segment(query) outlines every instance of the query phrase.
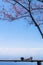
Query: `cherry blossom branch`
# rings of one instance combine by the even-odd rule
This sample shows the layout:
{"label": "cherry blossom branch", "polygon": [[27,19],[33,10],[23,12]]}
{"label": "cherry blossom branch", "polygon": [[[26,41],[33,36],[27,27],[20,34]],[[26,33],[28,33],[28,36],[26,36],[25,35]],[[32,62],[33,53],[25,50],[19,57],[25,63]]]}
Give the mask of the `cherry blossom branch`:
{"label": "cherry blossom branch", "polygon": [[[13,21],[13,20],[16,20],[21,18],[25,18],[29,22],[29,24],[34,24],[37,28],[38,29],[43,39],[43,34],[41,30],[40,25],[43,25],[42,21],[40,24],[39,21],[41,21],[41,19],[43,19],[43,16],[41,16],[42,18],[38,18],[38,17],[36,18],[34,17],[34,13],[37,16],[36,13],[40,13],[40,14],[43,14],[43,11],[42,11],[43,10],[43,6],[41,5],[42,7],[41,7],[38,5],[38,8],[36,4],[33,4],[31,7],[31,0],[25,1],[25,0],[12,0],[11,2],[10,0],[1,0],[7,3],[9,3],[11,5],[12,9],[10,10],[10,12],[12,11],[12,13],[8,13],[8,10],[6,14],[6,9],[4,8],[4,5],[2,9],[2,11],[0,10],[0,12],[3,12],[3,16],[4,16],[4,18],[0,18],[0,19],[2,19],[2,20],[10,20]],[[0,17],[2,14],[0,13]],[[30,23],[30,21],[33,21]],[[33,5],[35,6],[34,8]],[[29,17],[31,18],[29,19]],[[24,5],[24,4],[26,4]],[[25,6],[25,5],[27,5]],[[15,13],[13,14],[13,13]],[[36,8],[35,7],[36,7]],[[28,20],[27,19],[28,19]],[[30,20],[31,19],[31,20]],[[39,20],[38,19],[39,19]],[[30,21],[29,21],[30,20]],[[42,20],[43,21],[43,20]]]}
{"label": "cherry blossom branch", "polygon": [[31,13],[30,6],[30,1],[29,4],[29,10],[30,16],[35,25],[38,29],[43,39],[43,34],[39,26],[34,19]]}

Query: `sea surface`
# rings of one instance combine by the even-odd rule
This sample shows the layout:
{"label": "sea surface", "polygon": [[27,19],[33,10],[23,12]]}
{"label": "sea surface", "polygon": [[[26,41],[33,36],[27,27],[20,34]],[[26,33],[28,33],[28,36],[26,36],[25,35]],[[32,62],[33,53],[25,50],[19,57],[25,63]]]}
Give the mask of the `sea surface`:
{"label": "sea surface", "polygon": [[[0,65],[37,65],[37,63],[35,62],[0,62]],[[42,65],[43,65],[43,63],[41,64]]]}
{"label": "sea surface", "polygon": [[[37,65],[37,62],[0,62],[0,65]],[[43,60],[43,55],[42,57],[39,58],[38,56],[38,58],[36,57],[32,59],[36,60],[34,59]],[[43,62],[40,64],[43,65]],[[1,59],[1,58],[0,57],[0,59]]]}

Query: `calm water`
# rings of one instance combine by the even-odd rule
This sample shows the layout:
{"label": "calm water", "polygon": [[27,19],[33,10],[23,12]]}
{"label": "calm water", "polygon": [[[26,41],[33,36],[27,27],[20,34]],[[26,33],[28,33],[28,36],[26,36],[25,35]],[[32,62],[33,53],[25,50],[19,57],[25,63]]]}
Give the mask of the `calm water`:
{"label": "calm water", "polygon": [[[22,63],[16,62],[18,63],[12,62],[0,62],[0,65],[37,65],[37,63],[35,62],[31,62],[33,63],[30,62],[25,63],[27,62],[24,63],[23,61]],[[41,64],[42,65],[43,65],[43,63]]]}
{"label": "calm water", "polygon": [[23,63],[19,62],[0,62],[0,65],[37,65],[37,63],[35,61],[34,63],[32,62],[33,63],[29,62],[21,62]]}
{"label": "calm water", "polygon": [[[37,63],[35,62],[21,62],[23,63],[19,62],[0,62],[0,65],[37,65]],[[43,63],[40,64],[43,65]]]}

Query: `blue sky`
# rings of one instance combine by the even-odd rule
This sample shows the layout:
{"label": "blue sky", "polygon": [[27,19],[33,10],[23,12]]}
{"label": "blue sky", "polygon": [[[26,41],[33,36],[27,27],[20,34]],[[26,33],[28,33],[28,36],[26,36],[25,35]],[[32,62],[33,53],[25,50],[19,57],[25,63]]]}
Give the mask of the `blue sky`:
{"label": "blue sky", "polygon": [[[0,29],[1,31],[0,31],[0,57],[2,55],[2,57],[6,58],[6,57],[9,58],[10,57],[11,58],[11,57],[13,58],[12,56],[14,56],[14,57],[20,57],[20,56],[29,57],[31,56],[35,57],[35,55],[38,56],[38,54],[39,54],[39,56],[42,56],[43,55],[42,51],[43,51],[43,39],[41,38],[41,36],[39,32],[35,26],[32,25],[32,26],[29,26],[28,23],[23,20],[21,20],[21,19],[19,20],[18,21],[17,20],[12,22],[8,22],[8,21],[2,21],[0,22]],[[12,49],[12,50],[11,49]],[[29,51],[30,50],[30,51]],[[40,53],[40,54],[39,53]],[[5,57],[4,56],[5,56]],[[7,56],[8,56],[8,57]]]}
{"label": "blue sky", "polygon": [[37,55],[37,58],[41,58],[42,55],[43,57],[43,52],[42,54],[43,50],[43,40],[37,28],[33,25],[30,26],[26,20],[22,19],[20,19],[10,22],[6,20],[0,20],[0,58],[3,58],[1,57],[8,59],[6,58],[11,58],[16,57],[14,58],[24,56],[24,57],[28,57],[32,56],[36,58]]}

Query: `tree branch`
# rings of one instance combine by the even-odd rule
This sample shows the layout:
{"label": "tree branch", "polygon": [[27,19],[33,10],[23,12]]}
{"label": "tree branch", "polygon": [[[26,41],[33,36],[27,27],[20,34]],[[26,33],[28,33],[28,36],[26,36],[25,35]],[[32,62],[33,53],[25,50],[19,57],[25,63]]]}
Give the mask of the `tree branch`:
{"label": "tree branch", "polygon": [[17,0],[12,0],[14,1],[20,5],[21,6],[28,11],[29,11],[26,7],[19,3]]}
{"label": "tree branch", "polygon": [[[29,0],[28,0],[29,4],[29,7],[27,8],[19,2],[16,0],[12,0],[16,3],[12,5],[15,5],[17,3],[18,4],[26,10],[29,14],[32,20],[32,21],[35,25],[39,31],[43,39],[43,34],[41,30],[39,25],[37,23],[32,15],[31,11],[30,7],[31,9],[30,5],[31,1]],[[43,9],[43,8],[39,8],[35,9],[35,8],[31,10],[36,10]],[[22,17],[18,17],[20,18],[15,18],[17,19],[22,18]],[[12,20],[14,19],[13,17]],[[24,17],[26,16],[22,16]],[[28,8],[29,8],[29,9],[28,10]]]}
{"label": "tree branch", "polygon": [[29,10],[30,16],[35,25],[38,29],[43,39],[43,34],[39,26],[34,19],[31,13],[30,6],[30,2],[29,5]]}

